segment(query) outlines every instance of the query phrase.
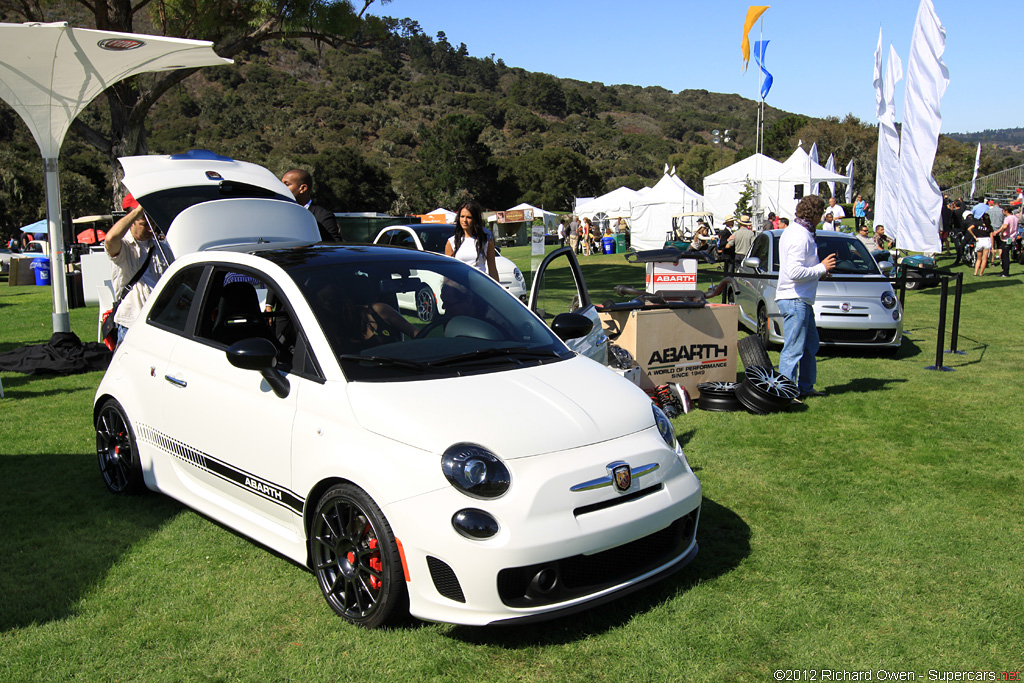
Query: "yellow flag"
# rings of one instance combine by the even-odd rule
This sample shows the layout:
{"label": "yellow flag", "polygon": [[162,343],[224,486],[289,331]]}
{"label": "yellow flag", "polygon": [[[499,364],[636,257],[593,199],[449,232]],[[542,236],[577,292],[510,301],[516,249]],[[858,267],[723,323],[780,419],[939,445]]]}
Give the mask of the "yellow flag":
{"label": "yellow flag", "polygon": [[760,17],[770,6],[749,6],[744,27],[741,46],[743,62],[743,72],[747,69],[750,56],[750,47],[748,37],[749,32],[753,26]]}

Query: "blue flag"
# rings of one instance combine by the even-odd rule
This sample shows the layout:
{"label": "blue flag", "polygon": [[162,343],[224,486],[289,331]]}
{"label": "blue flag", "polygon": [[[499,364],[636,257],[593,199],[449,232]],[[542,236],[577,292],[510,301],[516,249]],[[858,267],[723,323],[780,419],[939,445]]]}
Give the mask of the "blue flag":
{"label": "blue flag", "polygon": [[764,80],[761,87],[760,95],[763,101],[767,96],[773,83],[773,77],[767,70],[764,63],[765,59],[765,54],[767,46],[770,41],[755,41],[753,51],[755,59],[765,76]]}

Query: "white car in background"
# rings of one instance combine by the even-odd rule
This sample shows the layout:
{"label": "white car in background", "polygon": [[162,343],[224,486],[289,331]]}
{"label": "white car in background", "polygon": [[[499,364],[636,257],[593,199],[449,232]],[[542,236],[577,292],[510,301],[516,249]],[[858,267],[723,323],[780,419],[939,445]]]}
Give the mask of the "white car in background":
{"label": "white car in background", "polygon": [[[451,224],[412,224],[414,225],[391,226],[380,231],[373,240],[374,244],[396,246],[441,254],[445,254],[445,245],[449,237],[453,235],[456,226]],[[495,258],[500,284],[517,298],[526,303],[528,292],[523,274],[513,262],[497,253]],[[429,293],[436,295],[439,291],[440,283],[429,283],[432,292],[423,291],[416,293],[415,304],[400,299],[399,303],[415,309],[422,320],[429,320],[432,315],[427,297]]]}
{"label": "white car in background", "polygon": [[[829,278],[822,279],[818,282],[814,308],[815,321],[821,344],[865,348],[876,348],[891,352],[899,350],[902,339],[902,310],[892,285],[882,277],[891,270],[891,264],[879,265],[856,236],[836,231],[816,230],[815,235],[819,257],[836,254],[837,263]],[[783,343],[782,317],[775,299],[779,270],[779,241],[783,230],[771,230],[757,234],[746,257],[736,271],[726,293],[727,300],[737,304],[740,323],[760,336],[765,346]]]}

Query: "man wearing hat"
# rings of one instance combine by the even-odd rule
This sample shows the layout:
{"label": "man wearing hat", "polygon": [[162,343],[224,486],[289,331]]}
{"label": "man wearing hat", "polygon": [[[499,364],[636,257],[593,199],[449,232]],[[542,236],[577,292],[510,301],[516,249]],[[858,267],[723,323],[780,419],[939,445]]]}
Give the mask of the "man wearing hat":
{"label": "man wearing hat", "polygon": [[[122,207],[129,212],[117,221],[106,234],[103,247],[112,264],[111,281],[116,297],[121,299],[113,318],[118,328],[117,342],[120,343],[128,329],[136,318],[163,271],[162,263],[153,253],[156,247],[153,232],[142,208],[132,195],[128,194],[124,199]],[[128,287],[134,278],[135,283]],[[141,276],[135,278],[141,270]]]}
{"label": "man wearing hat", "polygon": [[737,230],[727,239],[727,249],[730,245],[734,252],[734,263],[733,272],[739,266],[749,250],[754,240],[754,235],[750,216],[744,215],[737,220]]}

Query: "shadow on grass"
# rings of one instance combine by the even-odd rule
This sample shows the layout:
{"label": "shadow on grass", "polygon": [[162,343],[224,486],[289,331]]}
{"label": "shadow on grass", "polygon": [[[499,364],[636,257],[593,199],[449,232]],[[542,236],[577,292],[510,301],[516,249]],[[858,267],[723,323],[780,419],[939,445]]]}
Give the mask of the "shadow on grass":
{"label": "shadow on grass", "polygon": [[52,379],[64,376],[52,375],[29,375],[18,373],[5,373],[3,377],[5,397],[9,399],[31,399],[39,397],[60,396],[64,397],[79,392],[88,392],[91,396],[95,391],[96,385],[84,386],[76,388],[65,387],[42,391],[34,390],[38,384],[33,385],[34,381]]}
{"label": "shadow on grass", "polygon": [[580,613],[537,624],[500,626],[485,628],[456,626],[447,632],[446,636],[467,643],[515,649],[573,642],[625,625],[639,613],[651,610],[666,602],[685,598],[685,593],[697,585],[714,579],[731,571],[750,554],[750,528],[740,517],[730,510],[705,497],[703,501],[697,537],[700,550],[692,562],[675,574],[656,584],[617,600]]}
{"label": "shadow on grass", "polygon": [[0,502],[0,526],[4,530],[0,542],[0,632],[66,618],[74,613],[76,604],[99,583],[127,549],[162,526],[182,508],[164,495],[114,496],[107,491],[100,476],[95,454],[65,454],[0,455],[0,480],[7,482],[7,492]]}

